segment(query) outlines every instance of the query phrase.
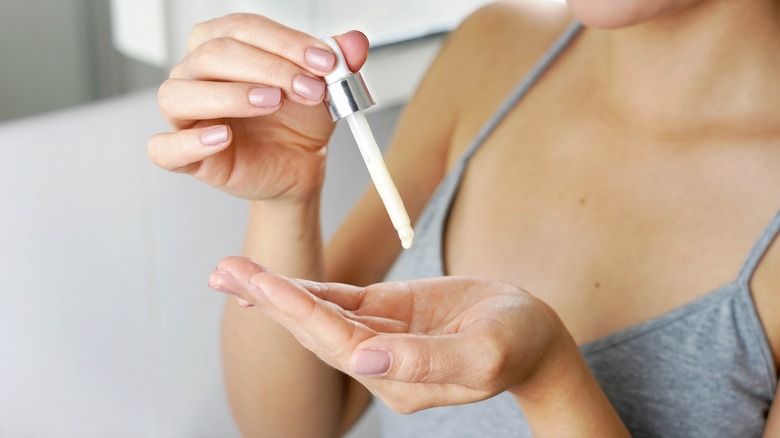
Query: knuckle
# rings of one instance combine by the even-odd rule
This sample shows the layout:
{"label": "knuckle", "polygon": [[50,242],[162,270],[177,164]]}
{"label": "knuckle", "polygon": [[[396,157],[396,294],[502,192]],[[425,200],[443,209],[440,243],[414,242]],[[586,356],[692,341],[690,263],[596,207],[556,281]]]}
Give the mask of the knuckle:
{"label": "knuckle", "polygon": [[159,134],[154,136],[148,141],[147,146],[147,156],[150,161],[151,162],[159,167],[164,167],[159,153]]}
{"label": "knuckle", "polygon": [[210,69],[208,68],[221,60],[232,46],[230,38],[221,38],[221,37],[208,40],[201,44],[190,53],[185,59],[172,70],[171,77],[175,78],[190,77],[197,77]]}
{"label": "knuckle", "polygon": [[178,64],[172,68],[169,74],[169,79],[180,78],[185,76],[185,69],[184,62],[186,61],[183,61]]}
{"label": "knuckle", "polygon": [[506,346],[498,340],[493,338],[490,338],[483,341],[481,355],[484,359],[481,372],[479,373],[478,382],[482,388],[491,391],[500,389],[504,376],[507,371],[507,367],[509,360],[509,353]]}
{"label": "knuckle", "polygon": [[158,89],[157,98],[158,108],[164,113],[171,99],[172,90],[173,86],[172,81],[173,80],[169,79],[162,82]]}
{"label": "knuckle", "polygon": [[411,405],[407,403],[403,404],[402,404],[397,408],[396,412],[399,414],[404,415],[409,415],[414,413],[418,411],[419,410],[415,408]]}
{"label": "knuckle", "polygon": [[207,31],[208,26],[210,22],[200,22],[194,25],[191,30],[188,37],[187,43],[188,51],[191,51],[199,45],[199,41],[202,41]]}
{"label": "knuckle", "polygon": [[226,33],[231,35],[235,35],[236,33],[241,32],[246,28],[253,25],[253,21],[255,20],[256,16],[252,14],[239,12],[229,14],[224,17]]}
{"label": "knuckle", "polygon": [[417,349],[414,353],[412,357],[415,357],[414,362],[410,364],[410,369],[408,373],[409,381],[414,382],[426,382],[432,379],[434,366],[430,357]]}
{"label": "knuckle", "polygon": [[207,29],[211,23],[211,21],[202,21],[195,24],[192,28],[189,35],[188,40],[190,42],[199,40],[207,31]]}
{"label": "knuckle", "polygon": [[409,415],[414,413],[420,410],[417,406],[409,402],[408,400],[400,399],[397,397],[383,397],[383,401],[387,407],[397,414],[404,415]]}
{"label": "knuckle", "polygon": [[195,58],[201,61],[208,60],[215,56],[220,56],[227,52],[232,46],[232,40],[229,38],[220,37],[209,40],[200,46],[196,51],[197,57]]}

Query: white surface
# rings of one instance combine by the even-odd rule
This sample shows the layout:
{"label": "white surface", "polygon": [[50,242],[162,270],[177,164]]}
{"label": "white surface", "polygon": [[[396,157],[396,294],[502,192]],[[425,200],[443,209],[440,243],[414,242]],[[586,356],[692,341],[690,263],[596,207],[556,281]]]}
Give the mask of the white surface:
{"label": "white surface", "polygon": [[281,2],[273,0],[229,0],[223,3],[221,12],[250,12],[264,15],[287,25],[317,36],[332,36],[354,29],[363,30],[375,46],[401,41],[432,33],[452,30],[466,15],[491,0],[378,0],[366,1],[344,0],[298,0]]}
{"label": "white surface", "polygon": [[[205,186],[186,176],[163,172],[147,162],[144,148],[149,135],[166,128],[156,110],[154,92],[144,92],[133,96],[0,126],[0,146],[3,155],[0,192],[4,212],[0,216],[0,357],[0,437],[9,438],[238,437],[229,414],[222,385],[218,337],[223,297],[205,287],[208,275],[221,257],[238,253],[245,222],[245,204]],[[331,234],[368,181],[359,156],[343,127],[339,128],[332,144],[323,203],[325,234]],[[374,113],[372,122],[381,140],[387,138],[398,111],[394,111]],[[353,438],[376,436],[375,419],[369,418]]]}
{"label": "white surface", "polygon": [[163,0],[111,0],[112,38],[116,48],[128,56],[158,67],[165,67],[169,64],[170,58],[168,53],[167,32],[166,26],[165,7]]}
{"label": "white surface", "polygon": [[[321,37],[336,35],[354,29],[363,30],[375,46],[406,40],[427,34],[451,30],[467,15],[490,0],[374,0],[370,2],[346,0],[226,0],[221,2],[210,0],[112,0],[112,17],[117,47],[131,57],[156,63],[167,57],[169,63],[183,57],[186,44],[186,37],[192,27],[199,22],[236,12],[245,12],[263,15],[288,26]],[[167,56],[166,36],[172,39],[174,50],[171,57]],[[169,17],[165,17],[164,11],[169,11]]]}

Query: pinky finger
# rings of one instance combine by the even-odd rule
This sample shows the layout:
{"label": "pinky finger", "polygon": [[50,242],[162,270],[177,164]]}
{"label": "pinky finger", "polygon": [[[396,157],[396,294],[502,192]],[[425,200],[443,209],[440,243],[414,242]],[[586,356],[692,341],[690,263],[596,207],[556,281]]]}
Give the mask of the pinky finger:
{"label": "pinky finger", "polygon": [[206,127],[183,130],[171,133],[161,133],[154,136],[148,142],[147,151],[150,161],[160,168],[171,171],[189,173],[195,164],[225,149],[232,140],[232,133],[229,127],[225,125],[214,125]]}

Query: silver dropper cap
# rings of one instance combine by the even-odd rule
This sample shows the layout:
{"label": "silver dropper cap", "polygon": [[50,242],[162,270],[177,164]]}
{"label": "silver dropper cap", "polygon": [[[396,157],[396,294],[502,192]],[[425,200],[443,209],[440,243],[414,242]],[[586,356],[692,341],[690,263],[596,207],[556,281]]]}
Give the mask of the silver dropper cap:
{"label": "silver dropper cap", "polygon": [[339,45],[334,39],[330,38],[321,39],[332,48],[336,55],[336,65],[333,72],[325,76],[327,91],[325,99],[325,104],[334,122],[356,112],[364,110],[374,105],[375,103],[360,72],[354,73],[349,70]]}

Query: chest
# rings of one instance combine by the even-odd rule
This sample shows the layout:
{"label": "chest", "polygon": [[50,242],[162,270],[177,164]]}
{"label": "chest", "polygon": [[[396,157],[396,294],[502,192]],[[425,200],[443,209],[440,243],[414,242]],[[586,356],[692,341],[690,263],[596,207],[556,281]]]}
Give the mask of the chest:
{"label": "chest", "polygon": [[489,276],[522,286],[554,307],[578,342],[583,343],[663,314],[734,280],[747,254],[773,214],[777,203],[766,202],[778,194],[756,189],[767,176],[765,161],[757,158],[763,148],[726,148],[714,153],[688,144],[670,144],[664,149],[638,138],[622,137],[590,120],[568,119],[564,126],[556,125],[555,121],[517,110],[498,128],[469,163],[444,228],[444,262],[448,274]]}

